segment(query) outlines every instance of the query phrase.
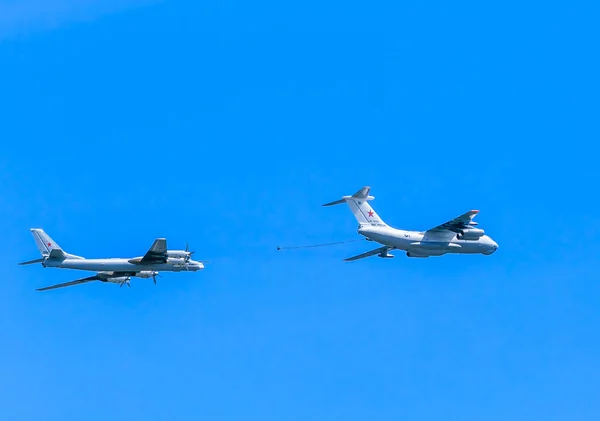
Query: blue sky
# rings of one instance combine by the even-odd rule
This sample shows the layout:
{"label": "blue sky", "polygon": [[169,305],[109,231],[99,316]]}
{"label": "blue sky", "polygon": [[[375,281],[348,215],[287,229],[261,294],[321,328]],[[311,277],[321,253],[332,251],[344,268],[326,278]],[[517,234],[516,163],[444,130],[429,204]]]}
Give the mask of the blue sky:
{"label": "blue sky", "polygon": [[[25,8],[0,0],[0,140],[3,293],[0,299],[0,415],[1,419],[90,420],[367,420],[596,420],[600,415],[597,392],[600,387],[600,287],[598,271],[600,220],[598,149],[598,3],[589,2],[422,3],[333,1],[324,2],[67,1],[29,2]],[[358,239],[355,221],[346,207],[320,208],[321,204],[354,192],[364,185],[372,185],[373,205],[385,222],[405,229],[427,229],[472,208],[481,210],[476,220],[501,246],[495,255],[409,259],[400,253],[392,260],[373,258],[347,264],[341,259],[368,250],[373,244],[358,242],[321,249],[276,251],[276,246]],[[188,241],[199,259],[211,260],[205,271],[193,274],[164,274],[155,287],[149,280],[133,280],[131,289],[97,283],[37,294],[34,288],[75,279],[80,273],[15,265],[38,256],[29,227],[43,227],[66,251],[89,257],[142,255],[157,237],[166,236],[171,247],[180,248]]]}

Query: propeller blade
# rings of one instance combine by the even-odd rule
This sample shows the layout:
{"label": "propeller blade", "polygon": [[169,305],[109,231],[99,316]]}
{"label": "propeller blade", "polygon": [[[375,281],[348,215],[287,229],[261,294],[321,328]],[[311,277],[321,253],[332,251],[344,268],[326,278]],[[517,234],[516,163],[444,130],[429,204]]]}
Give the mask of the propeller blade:
{"label": "propeller blade", "polygon": [[189,244],[186,240],[186,245],[185,249],[186,255],[184,259],[186,263],[187,262],[188,262],[193,254],[196,252],[194,251],[189,252]]}

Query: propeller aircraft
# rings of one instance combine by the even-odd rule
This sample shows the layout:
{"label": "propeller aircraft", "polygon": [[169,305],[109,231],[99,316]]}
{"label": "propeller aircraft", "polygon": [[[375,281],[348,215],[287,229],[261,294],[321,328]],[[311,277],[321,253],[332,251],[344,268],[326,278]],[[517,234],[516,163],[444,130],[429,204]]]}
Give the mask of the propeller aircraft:
{"label": "propeller aircraft", "polygon": [[147,278],[152,278],[155,285],[160,271],[172,272],[191,271],[195,272],[204,269],[202,261],[195,261],[190,258],[195,252],[190,252],[187,243],[185,250],[167,250],[166,238],[157,238],[144,256],[131,258],[116,258],[88,259],[67,253],[41,229],[32,228],[31,231],[42,258],[19,263],[21,265],[40,263],[45,267],[92,271],[98,272],[94,275],[68,282],[37,289],[37,292],[96,281],[119,284],[121,288],[125,284],[130,287],[130,277]]}

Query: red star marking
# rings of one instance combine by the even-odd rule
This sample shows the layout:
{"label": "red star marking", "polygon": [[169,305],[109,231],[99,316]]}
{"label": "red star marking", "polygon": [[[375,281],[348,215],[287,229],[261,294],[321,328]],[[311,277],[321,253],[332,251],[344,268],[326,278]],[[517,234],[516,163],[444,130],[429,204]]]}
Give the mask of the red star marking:
{"label": "red star marking", "polygon": [[49,242],[46,244],[49,246],[53,245]]}
{"label": "red star marking", "polygon": [[369,211],[368,213],[369,217],[373,217],[373,211]]}

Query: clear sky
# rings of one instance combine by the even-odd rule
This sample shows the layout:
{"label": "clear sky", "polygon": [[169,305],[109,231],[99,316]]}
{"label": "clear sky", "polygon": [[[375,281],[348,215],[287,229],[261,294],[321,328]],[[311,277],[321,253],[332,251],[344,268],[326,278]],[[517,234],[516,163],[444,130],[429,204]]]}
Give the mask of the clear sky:
{"label": "clear sky", "polygon": [[[458,420],[465,421],[596,420],[600,418],[600,301],[599,107],[598,2],[451,2],[265,1],[33,1],[17,2],[0,0],[0,223],[2,238],[0,314],[0,418],[4,420]],[[347,264],[341,259],[372,249],[373,243],[359,242],[318,249],[277,251],[275,247],[357,239],[355,220],[346,207],[319,207],[365,185],[372,186],[373,206],[387,223],[400,228],[425,230],[474,208],[481,211],[476,220],[501,246],[496,254],[409,259],[399,252],[394,260],[371,258]],[[131,289],[97,283],[40,293],[35,288],[86,276],[80,272],[17,266],[17,262],[39,257],[30,229],[42,226],[66,251],[88,257],[142,256],[156,237],[167,237],[171,248],[182,248],[188,240],[197,258],[211,261],[201,273],[164,274],[155,287],[150,280],[133,279]]]}

